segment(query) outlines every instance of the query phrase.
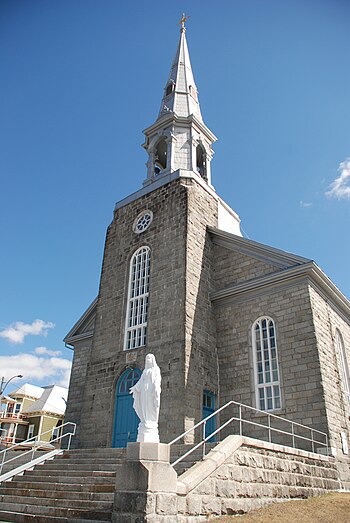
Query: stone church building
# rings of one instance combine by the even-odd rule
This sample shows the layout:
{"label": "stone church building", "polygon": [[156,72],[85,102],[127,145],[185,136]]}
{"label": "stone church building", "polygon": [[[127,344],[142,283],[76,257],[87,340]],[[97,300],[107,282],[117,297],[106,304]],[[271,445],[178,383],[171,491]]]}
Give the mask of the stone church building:
{"label": "stone church building", "polygon": [[[230,400],[281,416],[327,433],[333,454],[346,457],[349,439],[350,387],[350,303],[313,261],[242,237],[239,216],[219,196],[212,185],[211,166],[215,136],[203,121],[183,26],[157,118],[145,131],[144,148],[148,156],[146,177],[141,188],[116,204],[112,223],[108,227],[98,296],[63,340],[75,350],[65,420],[77,423],[76,448],[125,447],[128,441],[135,441],[137,423],[128,389],[140,378],[146,354],[153,353],[161,370],[162,387],[159,429],[161,442],[167,443]],[[218,421],[211,421],[212,430]]]}

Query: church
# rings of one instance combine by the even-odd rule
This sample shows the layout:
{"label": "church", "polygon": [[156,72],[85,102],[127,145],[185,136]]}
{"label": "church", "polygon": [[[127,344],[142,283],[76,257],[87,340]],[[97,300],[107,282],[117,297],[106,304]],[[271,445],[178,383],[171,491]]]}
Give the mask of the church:
{"label": "church", "polygon": [[[103,262],[98,295],[64,339],[66,345],[75,350],[65,420],[77,423],[77,435],[72,444],[77,448],[122,447],[136,440],[138,420],[134,411],[129,390],[140,378],[146,354],[154,354],[161,371],[162,385],[159,425],[160,442],[168,443],[231,400],[255,409],[255,419],[267,412],[327,433],[331,454],[347,461],[350,423],[350,303],[314,261],[244,238],[241,233],[239,216],[216,192],[212,182],[211,163],[216,137],[203,119],[186,40],[186,29],[182,21],[179,42],[165,87],[158,116],[144,132],[145,140],[143,146],[147,155],[147,174],[139,190],[116,203],[113,220],[107,230]],[[219,422],[211,417],[206,430],[214,431]]]}

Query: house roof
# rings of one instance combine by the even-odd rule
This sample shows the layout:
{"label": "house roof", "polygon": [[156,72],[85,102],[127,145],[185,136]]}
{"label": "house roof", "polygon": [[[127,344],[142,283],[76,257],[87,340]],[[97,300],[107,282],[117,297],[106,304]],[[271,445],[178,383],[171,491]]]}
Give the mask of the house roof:
{"label": "house roof", "polygon": [[22,397],[20,398],[26,397],[36,399],[40,398],[44,391],[45,390],[41,387],[36,386],[28,383],[23,384],[23,385],[9,394],[13,398]]}
{"label": "house roof", "polygon": [[69,389],[55,385],[51,385],[53,386],[43,388],[43,392],[40,398],[28,407],[23,409],[23,413],[29,414],[30,413],[48,413],[53,414],[64,415],[66,406],[66,401]]}

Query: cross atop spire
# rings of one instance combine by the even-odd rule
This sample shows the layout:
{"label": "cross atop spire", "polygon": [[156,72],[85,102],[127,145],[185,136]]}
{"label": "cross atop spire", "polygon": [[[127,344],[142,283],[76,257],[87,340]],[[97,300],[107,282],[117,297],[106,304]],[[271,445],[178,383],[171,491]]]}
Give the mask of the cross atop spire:
{"label": "cross atop spire", "polygon": [[182,18],[178,24],[179,26],[181,23],[181,27],[180,32],[185,31],[186,31],[185,24],[185,22],[191,17],[189,16],[185,17],[185,13],[183,13],[182,16]]}

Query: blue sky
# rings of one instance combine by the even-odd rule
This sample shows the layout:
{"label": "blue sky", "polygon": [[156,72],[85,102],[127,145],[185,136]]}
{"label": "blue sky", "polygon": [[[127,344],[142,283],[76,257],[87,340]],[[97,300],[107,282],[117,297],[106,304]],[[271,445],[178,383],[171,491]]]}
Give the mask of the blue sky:
{"label": "blue sky", "polygon": [[141,187],[146,173],[142,130],[155,121],[179,35],[177,23],[183,11],[189,14],[187,38],[205,124],[218,136],[212,168],[212,181],[218,193],[241,216],[243,232],[251,239],[314,259],[342,291],[350,298],[349,262],[350,188],[350,71],[350,2],[344,0],[208,0],[125,2],[106,0],[1,0],[0,5],[0,122],[1,228],[0,377],[21,373],[26,381],[39,385],[66,384],[72,355],[61,340],[97,294],[105,232],[111,220],[115,202]]}

